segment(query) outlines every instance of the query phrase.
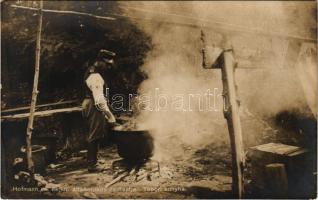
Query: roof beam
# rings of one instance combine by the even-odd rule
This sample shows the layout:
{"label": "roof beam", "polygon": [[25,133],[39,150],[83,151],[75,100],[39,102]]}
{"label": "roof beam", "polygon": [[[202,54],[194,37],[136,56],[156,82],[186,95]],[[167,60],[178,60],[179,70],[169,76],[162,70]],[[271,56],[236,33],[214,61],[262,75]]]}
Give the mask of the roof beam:
{"label": "roof beam", "polygon": [[[101,16],[95,15],[88,13],[74,11],[60,10],[55,10],[43,9],[42,12],[44,13],[48,13],[65,14],[77,15],[91,17],[93,18],[107,20],[114,21],[117,19],[113,17]],[[25,6],[11,5],[11,7],[21,9],[27,10],[31,10],[38,11],[38,8],[27,7]]]}

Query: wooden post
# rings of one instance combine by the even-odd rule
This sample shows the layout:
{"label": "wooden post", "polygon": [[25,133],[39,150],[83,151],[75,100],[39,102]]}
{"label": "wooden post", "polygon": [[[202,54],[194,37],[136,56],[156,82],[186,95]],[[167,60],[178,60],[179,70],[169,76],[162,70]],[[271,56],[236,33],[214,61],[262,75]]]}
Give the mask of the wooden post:
{"label": "wooden post", "polygon": [[287,198],[288,196],[288,182],[287,175],[285,167],[285,165],[281,163],[274,163],[266,165],[265,169],[266,179],[267,181],[265,186],[266,186],[268,198]]}
{"label": "wooden post", "polygon": [[230,139],[232,160],[232,190],[234,195],[238,198],[242,198],[244,193],[244,178],[243,173],[245,162],[245,156],[243,144],[242,139],[242,132],[240,119],[239,112],[239,105],[236,93],[236,87],[234,73],[237,64],[235,61],[231,44],[227,42],[224,49],[222,49],[215,47],[211,48],[207,48],[205,41],[205,34],[201,30],[201,40],[203,44],[202,52],[203,56],[203,61],[202,66],[207,69],[212,68],[217,69],[221,69],[223,89],[224,110],[224,116],[227,121]]}
{"label": "wooden post", "polygon": [[30,110],[30,114],[28,122],[26,138],[26,143],[27,149],[26,147],[28,169],[31,175],[33,175],[34,171],[34,164],[32,158],[32,147],[31,140],[32,136],[33,128],[34,115],[37,97],[38,91],[38,87],[39,71],[40,63],[41,43],[41,39],[42,21],[42,17],[43,1],[41,0],[40,2],[40,6],[38,10],[38,23],[36,40],[35,59],[35,66],[34,79],[32,95]]}
{"label": "wooden post", "polygon": [[[234,73],[235,69],[237,65],[234,58],[232,46],[227,39],[225,44],[223,50],[214,47],[213,50],[215,52],[209,52],[205,43],[205,34],[201,29],[201,40],[203,44],[202,52],[203,58],[202,66],[206,69],[221,69],[223,90],[223,97],[224,109],[223,107],[224,118],[226,119],[229,131],[231,147],[232,161],[232,190],[234,195],[238,198],[242,198],[244,193],[244,177],[243,173],[245,162],[245,156],[242,138],[242,131],[241,122],[239,114],[239,105],[238,100],[236,94],[236,87]],[[208,57],[205,55],[206,53]]]}
{"label": "wooden post", "polygon": [[235,62],[233,54],[233,50],[230,48],[225,50],[221,55],[222,67],[221,66],[222,74],[223,89],[224,105],[224,116],[227,121],[230,139],[231,146],[232,162],[232,188],[233,192],[238,198],[242,198],[244,193],[244,180],[243,173],[245,161],[245,157],[242,139],[242,132],[240,119],[239,114],[239,108],[238,101],[236,93],[236,89],[234,73],[236,63]]}

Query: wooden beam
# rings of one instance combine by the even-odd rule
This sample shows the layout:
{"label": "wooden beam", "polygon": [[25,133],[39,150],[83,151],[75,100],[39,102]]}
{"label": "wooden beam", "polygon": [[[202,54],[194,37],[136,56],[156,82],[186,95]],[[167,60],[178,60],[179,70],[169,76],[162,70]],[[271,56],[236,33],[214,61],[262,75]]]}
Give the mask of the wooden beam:
{"label": "wooden beam", "polygon": [[[160,20],[156,18],[151,18],[137,17],[133,16],[110,13],[109,15],[116,16],[114,17],[98,16],[93,14],[74,11],[63,11],[55,10],[43,9],[43,12],[47,13],[68,14],[80,15],[85,16],[92,17],[97,19],[114,20],[118,20],[115,17],[126,19],[128,18],[133,21],[137,22],[141,20],[143,21],[147,21],[151,23],[155,22],[168,24],[178,26],[182,26],[198,28],[206,28],[216,30],[223,30],[227,32],[240,32],[252,34],[257,34],[284,38],[305,41],[312,42],[316,42],[317,39],[282,33],[271,32],[266,30],[253,29],[246,27],[233,24],[230,24],[222,22],[213,21],[181,15],[178,15],[170,13],[161,13],[155,12],[155,13],[167,16],[171,15],[175,17],[177,16],[181,18],[189,20],[193,20],[193,22],[184,21],[180,22],[173,20]],[[15,5],[11,5],[11,7],[29,10],[38,10],[35,8]],[[135,12],[151,12],[145,10],[133,8]],[[128,9],[132,9],[125,6],[121,6],[121,8]],[[199,22],[201,21],[203,25],[200,25],[196,22]],[[172,19],[173,17],[169,18]]]}
{"label": "wooden beam", "polygon": [[[60,10],[56,10],[42,9],[42,12],[47,13],[65,14],[68,14],[77,15],[90,17],[98,19],[109,20],[113,21],[117,19],[113,17],[101,16],[95,15],[88,13],[74,11]],[[37,8],[27,7],[25,6],[11,5],[11,7],[20,9],[31,10],[37,11],[38,10]]]}
{"label": "wooden beam", "polygon": [[[82,107],[78,106],[77,107],[65,108],[57,109],[42,111],[34,112],[34,117],[41,117],[50,116],[54,114],[65,113],[79,112],[82,111]],[[7,121],[14,120],[25,119],[29,117],[30,115],[30,113],[20,113],[22,114],[17,114],[1,116],[1,121]]]}
{"label": "wooden beam", "polygon": [[[166,23],[174,25],[196,27],[201,29],[204,28],[224,30],[228,32],[240,32],[252,34],[257,34],[285,38],[297,40],[306,41],[316,42],[318,40],[315,38],[305,37],[297,35],[288,34],[286,33],[274,32],[271,30],[267,30],[258,28],[250,27],[218,21],[209,20],[196,17],[179,14],[149,10],[134,7],[126,6],[121,5],[120,8],[133,11],[133,14],[138,13],[148,13],[157,17],[152,17],[144,18],[126,15],[125,17],[135,20],[143,20],[152,22],[157,21],[157,22]],[[162,20],[164,19],[158,20],[159,16],[164,16],[165,19],[169,16],[168,20]],[[114,14],[114,16],[120,16],[122,15]],[[176,18],[183,19],[178,21]]]}
{"label": "wooden beam", "polygon": [[[71,100],[69,101],[65,101],[52,103],[37,105],[36,108],[37,109],[39,108],[51,106],[62,105],[68,104],[75,103],[78,101],[76,100]],[[24,107],[14,108],[5,110],[1,110],[1,114],[4,113],[14,112],[21,111],[25,110],[30,109],[30,106],[26,106]]]}

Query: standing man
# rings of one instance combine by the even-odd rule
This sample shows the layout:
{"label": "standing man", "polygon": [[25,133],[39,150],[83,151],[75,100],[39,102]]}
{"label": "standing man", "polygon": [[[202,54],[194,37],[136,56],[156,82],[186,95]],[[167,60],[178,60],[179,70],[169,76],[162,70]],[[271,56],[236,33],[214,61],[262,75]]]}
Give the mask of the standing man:
{"label": "standing man", "polygon": [[97,167],[97,156],[99,143],[100,139],[104,137],[109,138],[110,134],[109,128],[116,122],[115,118],[108,106],[107,98],[106,97],[104,91],[106,91],[107,85],[105,78],[107,73],[111,69],[114,64],[113,60],[115,53],[103,49],[100,50],[94,63],[88,67],[86,71],[84,76],[85,92],[85,98],[82,104],[83,110],[83,118],[87,121],[88,129],[88,134],[87,138],[88,146],[87,159],[89,172],[96,172],[100,171]]}

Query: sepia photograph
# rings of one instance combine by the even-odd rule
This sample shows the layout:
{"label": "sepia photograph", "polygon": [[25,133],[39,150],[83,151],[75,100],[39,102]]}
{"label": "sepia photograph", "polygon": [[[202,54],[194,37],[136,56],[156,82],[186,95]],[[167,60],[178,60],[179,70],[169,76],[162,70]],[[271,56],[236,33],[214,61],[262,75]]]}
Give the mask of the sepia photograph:
{"label": "sepia photograph", "polygon": [[317,1],[103,1],[73,0],[69,1],[49,0],[1,0],[1,185],[1,199],[317,199],[317,193],[317,16]]}

